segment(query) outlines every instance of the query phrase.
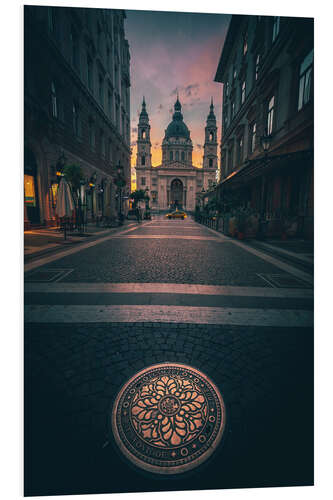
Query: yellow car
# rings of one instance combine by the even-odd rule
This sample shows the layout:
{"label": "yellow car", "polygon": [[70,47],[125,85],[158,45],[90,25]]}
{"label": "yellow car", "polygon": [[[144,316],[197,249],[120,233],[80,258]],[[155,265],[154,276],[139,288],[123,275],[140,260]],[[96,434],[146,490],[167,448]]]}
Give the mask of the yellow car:
{"label": "yellow car", "polygon": [[166,217],[169,219],[177,219],[179,218],[183,220],[187,217],[187,214],[185,212],[176,210],[177,211],[175,211],[171,213],[166,214]]}

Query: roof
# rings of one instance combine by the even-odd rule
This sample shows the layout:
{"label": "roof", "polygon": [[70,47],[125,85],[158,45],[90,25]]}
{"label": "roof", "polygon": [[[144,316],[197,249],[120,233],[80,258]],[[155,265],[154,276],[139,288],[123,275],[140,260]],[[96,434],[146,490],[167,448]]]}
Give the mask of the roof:
{"label": "roof", "polygon": [[190,132],[187,126],[183,120],[183,116],[181,112],[181,104],[177,95],[177,100],[174,106],[175,111],[173,115],[173,119],[168,126],[165,132],[165,139],[173,137],[177,138],[182,137],[186,139],[190,139]]}

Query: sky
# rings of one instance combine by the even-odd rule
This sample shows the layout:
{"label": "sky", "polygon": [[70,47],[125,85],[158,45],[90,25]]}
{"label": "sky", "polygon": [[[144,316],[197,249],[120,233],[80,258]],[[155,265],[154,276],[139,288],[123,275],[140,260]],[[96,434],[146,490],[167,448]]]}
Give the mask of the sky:
{"label": "sky", "polygon": [[166,127],[172,119],[173,109],[178,90],[185,122],[190,130],[193,144],[193,165],[202,166],[204,135],[204,129],[209,111],[211,97],[213,97],[218,128],[218,137],[220,137],[222,85],[214,81],[218,64],[231,15],[126,10],[125,35],[129,42],[131,59],[131,130],[132,166],[136,164],[136,148],[138,116],[141,110],[143,96],[145,96],[151,127],[152,165],[157,167],[161,162],[161,147]]}

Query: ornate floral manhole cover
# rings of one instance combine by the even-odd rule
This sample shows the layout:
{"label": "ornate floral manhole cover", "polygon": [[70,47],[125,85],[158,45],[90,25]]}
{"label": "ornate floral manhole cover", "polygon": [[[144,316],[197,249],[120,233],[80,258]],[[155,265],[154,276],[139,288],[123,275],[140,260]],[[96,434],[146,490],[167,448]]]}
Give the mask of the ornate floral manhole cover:
{"label": "ornate floral manhole cover", "polygon": [[164,474],[175,474],[194,468],[207,459],[216,448],[221,439],[225,423],[225,410],[222,397],[217,388],[208,377],[196,369],[186,365],[175,363],[164,363],[148,367],[134,375],[121,389],[114,404],[112,418],[112,427],[116,442],[126,457],[139,467],[152,472]]}

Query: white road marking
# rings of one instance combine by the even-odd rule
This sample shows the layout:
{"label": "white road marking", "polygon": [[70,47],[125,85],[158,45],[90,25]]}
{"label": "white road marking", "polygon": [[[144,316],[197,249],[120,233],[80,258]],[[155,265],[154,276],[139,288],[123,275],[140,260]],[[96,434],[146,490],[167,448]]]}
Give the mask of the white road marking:
{"label": "white road marking", "polygon": [[[53,262],[62,258],[76,253],[82,250],[92,247],[109,240],[114,238],[114,234],[110,235],[93,241],[87,242],[65,250],[56,254],[44,257],[32,262],[28,263],[24,266],[24,272],[32,271],[31,270],[51,262]],[[124,234],[137,229],[138,226],[135,226],[116,234]],[[151,222],[146,222],[148,223],[143,223],[141,227],[151,224]]]}
{"label": "white road marking", "polygon": [[231,243],[254,255],[285,271],[295,276],[308,283],[312,284],[314,283],[314,279],[312,275],[301,270],[291,265],[285,263],[259,250],[253,248],[246,244],[234,239],[221,234],[214,230],[206,227],[210,231],[218,237],[225,241],[227,239]]}
{"label": "white road marking", "polygon": [[204,324],[273,327],[313,327],[313,311],[299,310],[258,309],[236,308],[196,307],[159,306],[113,305],[105,306],[91,305],[87,306],[81,305],[25,305],[25,321],[29,323],[126,323],[148,322]]}
{"label": "white road marking", "polygon": [[140,234],[134,234],[136,235],[125,236],[115,235],[113,239],[174,239],[193,240],[210,241],[214,241],[218,243],[222,243],[220,239],[215,237],[199,236],[172,235],[171,234],[167,235],[163,234],[148,234],[144,235]]}
{"label": "white road marking", "polygon": [[313,298],[313,289],[308,289],[257,287],[225,286],[220,286],[193,284],[153,283],[71,283],[32,283],[26,282],[24,291],[28,293],[130,293],[134,294],[151,293],[180,294],[227,296],[259,297],[280,298]]}

